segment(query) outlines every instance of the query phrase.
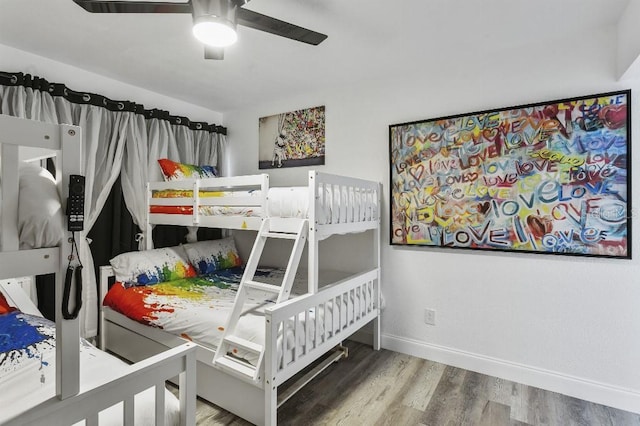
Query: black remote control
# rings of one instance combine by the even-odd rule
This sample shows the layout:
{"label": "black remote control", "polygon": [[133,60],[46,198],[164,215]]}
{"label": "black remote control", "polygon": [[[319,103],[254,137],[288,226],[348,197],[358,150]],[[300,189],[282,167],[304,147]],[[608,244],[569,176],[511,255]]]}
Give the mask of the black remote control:
{"label": "black remote control", "polygon": [[84,209],[85,187],[85,177],[80,175],[70,175],[69,180],[69,196],[67,205],[68,221],[68,231],[82,231],[84,224]]}

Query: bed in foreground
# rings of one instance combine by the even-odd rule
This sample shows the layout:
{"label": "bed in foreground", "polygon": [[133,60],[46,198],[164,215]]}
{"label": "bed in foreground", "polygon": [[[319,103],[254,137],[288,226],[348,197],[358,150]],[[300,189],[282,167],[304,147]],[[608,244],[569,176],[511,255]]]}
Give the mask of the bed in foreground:
{"label": "bed in foreground", "polygon": [[[195,349],[191,343],[180,346],[134,365],[127,365],[81,340],[77,317],[66,319],[58,311],[55,325],[34,314],[38,311],[33,305],[21,312],[29,298],[19,297],[20,289],[13,288],[3,283],[0,308],[0,385],[4,391],[0,399],[0,423],[8,425],[69,425],[84,421],[87,425],[110,424],[165,424],[165,420],[191,426],[195,420]],[[51,273],[56,275],[56,307],[62,306],[64,287],[63,273],[67,268],[68,242],[70,238],[85,238],[82,232],[72,233],[64,231],[63,236],[50,247],[20,249],[19,209],[21,189],[19,167],[19,146],[28,146],[55,151],[57,176],[52,182],[60,211],[64,211],[70,174],[81,174],[81,129],[75,126],[50,124],[0,115],[0,132],[2,183],[0,242],[0,280]],[[166,395],[165,380],[178,376],[180,384],[180,403]],[[56,222],[40,224],[47,232]],[[116,404],[121,406],[102,413]],[[165,417],[165,405],[170,409]],[[143,396],[135,396],[149,389]]]}
{"label": "bed in foreground", "polygon": [[[90,399],[82,396],[94,393],[99,386],[105,384],[112,388],[113,397],[101,399],[96,406],[105,408],[97,414],[98,424],[104,426],[128,424],[125,419],[132,414],[131,420],[134,425],[180,425],[180,401],[164,387],[164,382],[156,376],[147,389],[136,377],[127,380],[139,382],[135,386],[141,393],[124,403],[113,399],[118,393],[115,389],[124,387],[111,380],[115,377],[138,376],[145,370],[138,367],[133,368],[115,357],[100,350],[83,339],[80,343],[80,397],[76,399],[82,402],[83,410],[79,411],[78,406],[69,404],[69,400],[59,401],[55,397],[55,357],[56,347],[54,323],[42,317],[22,312],[8,302],[0,291],[0,388],[4,390],[1,400],[0,424],[30,424],[40,422],[48,424],[74,424],[76,419],[83,419]],[[180,375],[179,354],[184,348],[180,348],[172,354],[159,357],[163,359],[158,366]],[[57,408],[53,411],[46,409],[39,414],[36,408],[42,404],[55,409],[60,403],[64,409]],[[132,405],[133,413],[125,415],[125,404]],[[154,365],[153,359],[146,364]]]}

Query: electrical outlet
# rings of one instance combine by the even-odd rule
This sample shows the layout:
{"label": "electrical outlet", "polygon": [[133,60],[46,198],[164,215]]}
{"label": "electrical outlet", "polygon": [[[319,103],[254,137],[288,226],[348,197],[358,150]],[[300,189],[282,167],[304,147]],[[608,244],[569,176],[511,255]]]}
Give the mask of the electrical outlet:
{"label": "electrical outlet", "polygon": [[426,308],[424,312],[424,320],[425,324],[431,325],[435,325],[435,322],[436,310]]}

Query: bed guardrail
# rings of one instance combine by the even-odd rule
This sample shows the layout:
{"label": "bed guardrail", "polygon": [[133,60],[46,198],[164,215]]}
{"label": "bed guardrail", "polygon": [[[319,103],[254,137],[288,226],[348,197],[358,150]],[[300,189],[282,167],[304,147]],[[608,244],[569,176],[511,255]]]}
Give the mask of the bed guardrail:
{"label": "bed guardrail", "polygon": [[87,426],[98,425],[98,417],[100,412],[118,403],[123,402],[123,425],[134,425],[134,399],[135,395],[149,388],[155,388],[155,424],[162,426],[165,421],[165,381],[179,375],[180,422],[181,426],[190,426],[195,424],[196,397],[196,345],[192,343],[185,344],[131,365],[124,375],[114,380],[109,379],[89,390],[61,401],[54,397],[31,409],[27,412],[5,423],[6,426],[31,425],[73,424],[85,420]]}
{"label": "bed guardrail", "polygon": [[310,222],[317,227],[318,239],[329,235],[348,232],[360,232],[370,229],[374,229],[378,226],[379,216],[379,197],[380,185],[376,182],[361,179],[309,171],[310,203],[314,208],[310,209]]}
{"label": "bed guardrail", "polygon": [[[303,295],[281,303],[274,307],[265,309],[266,327],[266,345],[272,350],[265,352],[265,382],[273,386],[278,386],[355,332],[378,315],[379,305],[379,268],[374,268],[364,273],[347,278],[325,287],[317,293]],[[303,345],[290,344],[292,338],[296,342],[304,342]]]}
{"label": "bed guardrail", "polygon": [[[206,215],[202,214],[201,208],[220,206],[231,207],[245,207],[249,209],[260,209],[264,215],[267,209],[267,197],[269,186],[269,176],[266,174],[202,179],[190,179],[165,182],[148,182],[147,203],[148,224],[185,225],[185,215],[190,217],[189,224],[193,226],[200,226],[217,227],[229,229],[259,229],[262,217],[257,216],[239,217],[220,215]],[[164,207],[177,207],[184,209],[183,214],[169,214],[161,212]],[[176,191],[171,197],[158,197],[158,191]],[[259,190],[253,196],[245,193],[250,190]]]}

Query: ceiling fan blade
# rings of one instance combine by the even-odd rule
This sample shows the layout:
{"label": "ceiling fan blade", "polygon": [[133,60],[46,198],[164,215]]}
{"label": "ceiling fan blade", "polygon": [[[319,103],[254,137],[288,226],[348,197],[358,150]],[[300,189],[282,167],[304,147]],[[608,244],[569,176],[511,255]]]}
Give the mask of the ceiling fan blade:
{"label": "ceiling fan blade", "polygon": [[204,46],[204,58],[207,59],[221,60],[224,59],[224,48],[220,47],[216,47],[205,45]]}
{"label": "ceiling fan blade", "polygon": [[313,45],[318,45],[327,38],[327,35],[323,34],[283,21],[240,7],[237,11],[237,20],[238,24],[255,29],[294,40]]}
{"label": "ceiling fan blade", "polygon": [[163,2],[126,1],[93,0],[72,0],[77,4],[89,12],[94,13],[191,13],[192,9],[190,1],[185,3]]}

